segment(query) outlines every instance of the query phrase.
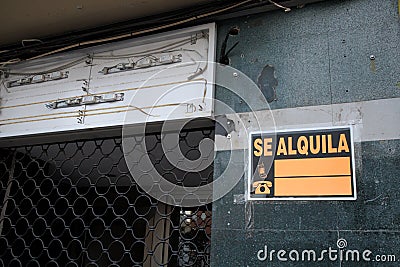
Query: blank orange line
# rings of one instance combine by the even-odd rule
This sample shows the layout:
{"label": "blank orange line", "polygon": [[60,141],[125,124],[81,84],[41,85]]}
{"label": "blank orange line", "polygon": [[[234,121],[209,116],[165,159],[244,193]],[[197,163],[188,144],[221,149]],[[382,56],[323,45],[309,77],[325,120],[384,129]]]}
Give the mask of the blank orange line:
{"label": "blank orange line", "polygon": [[329,195],[334,196],[345,196],[352,195],[352,191],[351,176],[340,176],[336,177],[324,177],[294,178],[275,178],[274,187],[274,196],[325,196]]}
{"label": "blank orange line", "polygon": [[274,160],[274,169],[275,177],[288,177],[311,176],[323,176],[346,175],[351,175],[350,161],[350,157],[332,157],[328,158],[316,158],[300,159],[296,159]]}

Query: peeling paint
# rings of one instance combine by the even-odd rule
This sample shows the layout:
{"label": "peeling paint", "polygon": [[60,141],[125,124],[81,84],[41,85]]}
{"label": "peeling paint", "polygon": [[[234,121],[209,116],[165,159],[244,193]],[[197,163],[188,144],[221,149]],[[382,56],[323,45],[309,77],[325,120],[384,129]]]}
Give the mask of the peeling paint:
{"label": "peeling paint", "polygon": [[268,102],[272,102],[272,101],[276,100],[276,87],[278,84],[278,80],[276,79],[274,66],[270,65],[266,65],[261,72],[258,78],[257,83],[261,91],[265,97]]}
{"label": "peeling paint", "polygon": [[215,130],[215,135],[219,135],[226,136],[232,132],[235,131],[235,124],[233,120],[227,118],[226,115],[219,115],[221,116],[216,116],[215,121],[216,121]]}

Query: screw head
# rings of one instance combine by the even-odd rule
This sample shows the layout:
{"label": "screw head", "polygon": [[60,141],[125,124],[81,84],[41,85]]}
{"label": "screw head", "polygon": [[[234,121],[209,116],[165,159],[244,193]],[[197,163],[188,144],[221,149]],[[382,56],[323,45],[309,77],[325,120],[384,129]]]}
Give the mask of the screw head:
{"label": "screw head", "polygon": [[374,55],[370,55],[370,60],[375,60],[375,56]]}
{"label": "screw head", "polygon": [[233,75],[234,77],[238,77],[238,73],[234,72]]}
{"label": "screw head", "polygon": [[227,134],[226,138],[229,139],[231,139],[231,134]]}

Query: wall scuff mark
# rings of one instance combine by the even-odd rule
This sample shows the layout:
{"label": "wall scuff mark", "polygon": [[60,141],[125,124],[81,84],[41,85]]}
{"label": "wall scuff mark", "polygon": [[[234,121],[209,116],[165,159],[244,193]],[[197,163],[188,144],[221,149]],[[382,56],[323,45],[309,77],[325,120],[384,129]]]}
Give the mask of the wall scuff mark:
{"label": "wall scuff mark", "polygon": [[234,131],[235,131],[235,125],[233,120],[227,118],[226,115],[215,116],[216,125],[215,126],[215,133],[216,135],[229,136],[227,135]]}
{"label": "wall scuff mark", "polygon": [[257,83],[261,91],[269,103],[275,100],[276,100],[276,88],[278,84],[278,80],[276,79],[274,66],[270,65],[266,65],[263,69],[258,77]]}

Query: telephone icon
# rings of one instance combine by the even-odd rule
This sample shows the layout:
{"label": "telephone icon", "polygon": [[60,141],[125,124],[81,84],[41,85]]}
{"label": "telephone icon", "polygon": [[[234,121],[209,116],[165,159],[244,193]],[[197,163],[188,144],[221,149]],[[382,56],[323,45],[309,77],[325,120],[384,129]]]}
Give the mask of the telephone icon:
{"label": "telephone icon", "polygon": [[271,193],[269,188],[273,187],[272,186],[272,182],[270,181],[257,181],[253,183],[253,188],[255,188],[255,194],[262,194],[267,195]]}

